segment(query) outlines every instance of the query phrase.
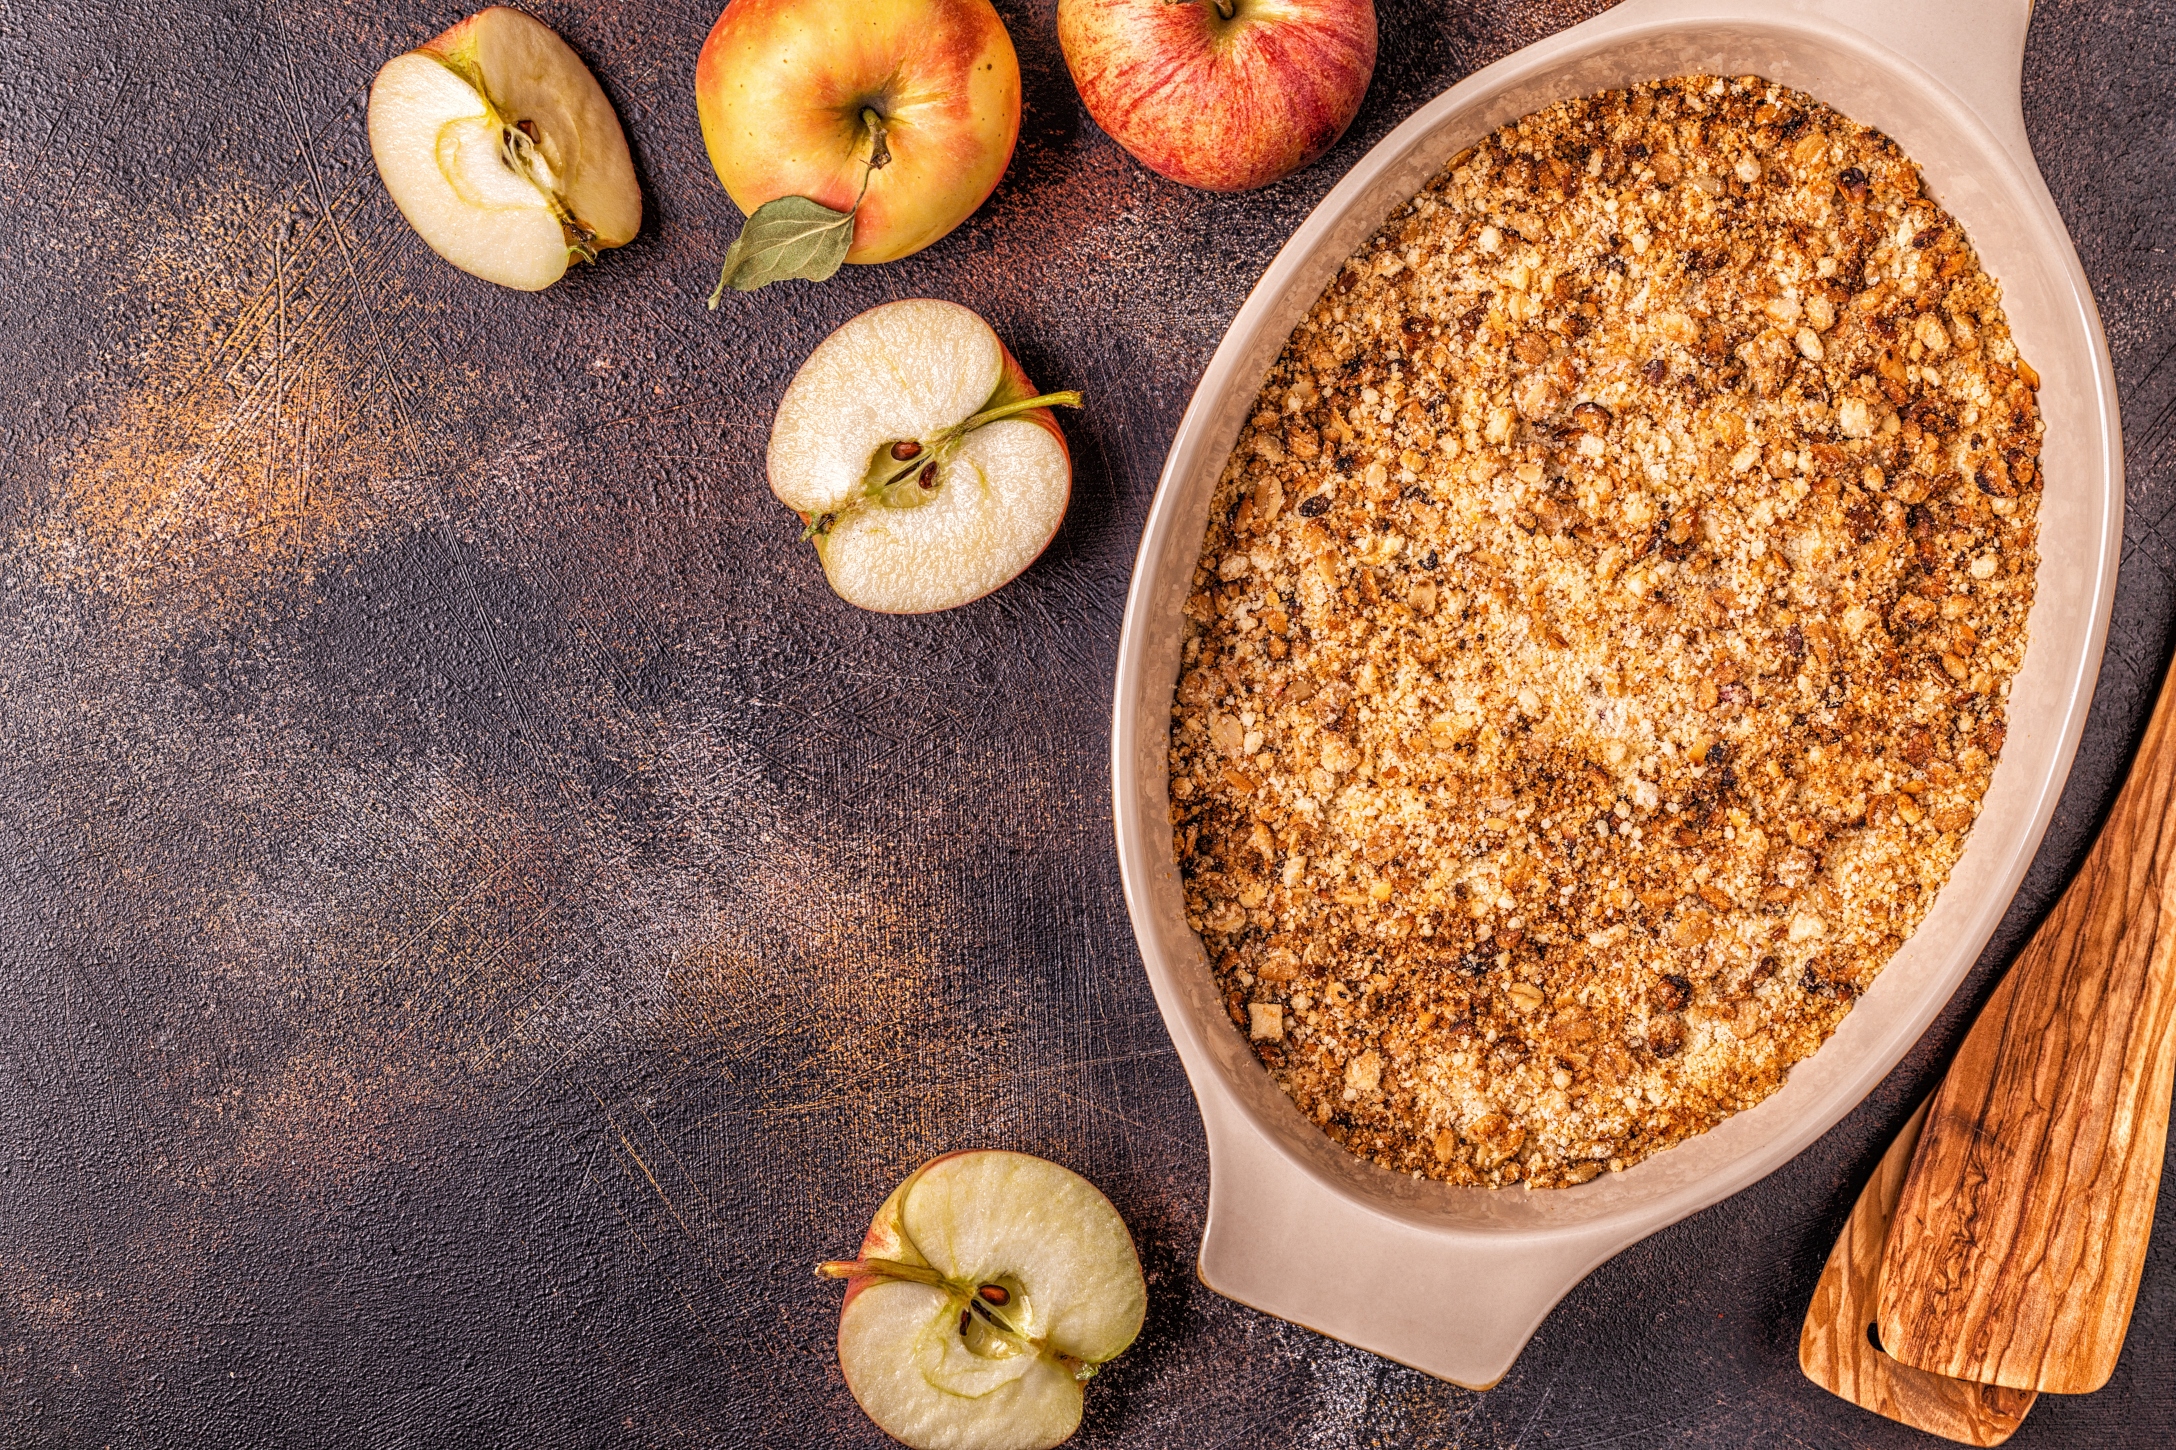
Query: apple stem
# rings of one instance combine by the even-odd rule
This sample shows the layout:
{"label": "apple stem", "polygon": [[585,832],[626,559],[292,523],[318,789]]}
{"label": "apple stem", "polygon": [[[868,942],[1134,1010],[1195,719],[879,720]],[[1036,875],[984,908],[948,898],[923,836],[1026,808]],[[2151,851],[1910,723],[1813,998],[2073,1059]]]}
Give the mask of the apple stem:
{"label": "apple stem", "polygon": [[953,430],[954,436],[959,436],[992,422],[1026,412],[1044,408],[1059,406],[1078,408],[1083,404],[1082,394],[1076,390],[1066,390],[1013,401],[975,414]]}
{"label": "apple stem", "polygon": [[[815,1266],[818,1277],[837,1278],[875,1277],[916,1282],[944,1289],[961,1307],[963,1331],[970,1316],[982,1319],[993,1331],[1029,1353],[1043,1353],[1048,1349],[1045,1341],[1024,1334],[993,1305],[1009,1301],[1010,1295],[1000,1285],[971,1285],[946,1278],[932,1267],[879,1258],[865,1258],[849,1261],[825,1261]],[[993,1289],[1000,1299],[989,1296]]]}
{"label": "apple stem", "polygon": [[[872,108],[864,107],[860,118],[872,135],[871,155],[865,166],[864,176],[853,204],[846,214],[850,223],[856,218],[875,171],[889,164],[890,158],[887,136],[888,128],[883,118]],[[711,306],[715,307],[717,298],[714,293]]]}
{"label": "apple stem", "polygon": [[1236,0],[1213,0],[1214,7],[1221,19],[1228,21],[1233,18],[1236,8]]}
{"label": "apple stem", "polygon": [[848,1261],[826,1261],[816,1266],[817,1276],[832,1278],[879,1277],[912,1281],[947,1288],[955,1287],[933,1268],[893,1260],[877,1258]]}
{"label": "apple stem", "polygon": [[887,139],[888,126],[884,118],[871,107],[863,107],[859,117],[871,133],[872,147],[862,187],[865,192],[869,173],[888,165],[891,159]]}

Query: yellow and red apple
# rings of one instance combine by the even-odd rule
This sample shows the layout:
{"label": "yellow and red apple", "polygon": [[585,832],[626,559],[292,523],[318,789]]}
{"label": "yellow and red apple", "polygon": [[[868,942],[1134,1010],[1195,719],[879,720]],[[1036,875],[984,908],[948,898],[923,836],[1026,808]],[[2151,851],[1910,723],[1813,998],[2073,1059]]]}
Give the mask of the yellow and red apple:
{"label": "yellow and red apple", "polygon": [[1192,187],[1237,192],[1266,185],[1311,163],[1329,149],[1352,121],[1369,85],[1376,56],[1377,28],[1373,0],[1059,0],[1058,34],[1071,74],[1092,118],[1116,141],[1149,168]]}
{"label": "yellow and red apple", "polygon": [[[854,212],[850,263],[881,263],[921,250],[959,225],[993,190],[1009,162],[1020,126],[1021,84],[1017,58],[1005,26],[988,0],[731,0],[700,51],[696,71],[697,102],[705,144],[720,180],[744,214],[780,198],[804,197],[836,212]],[[872,154],[888,158],[872,169]]]}

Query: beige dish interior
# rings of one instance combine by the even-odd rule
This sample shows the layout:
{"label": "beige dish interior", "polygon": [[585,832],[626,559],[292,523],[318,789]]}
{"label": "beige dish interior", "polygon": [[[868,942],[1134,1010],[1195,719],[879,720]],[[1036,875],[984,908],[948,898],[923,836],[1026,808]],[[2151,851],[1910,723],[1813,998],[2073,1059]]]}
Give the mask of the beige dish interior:
{"label": "beige dish interior", "polygon": [[[1128,905],[1154,991],[1201,1105],[1211,1158],[1211,1202],[1199,1273],[1219,1293],[1458,1383],[1481,1388],[1499,1380],[1550,1308],[1589,1270],[1627,1245],[1754,1182],[1787,1161],[1856,1105],[1918,1037],[1974,962],[2030,862],[2075,752],[2101,655],[2120,541],[2122,475],[2114,383],[2096,310],[2067,235],[2030,155],[2019,106],[2019,75],[2029,0],[1636,0],[1477,73],[1425,107],[1360,161],[1280,252],[1229,329],[1174,438],[1132,579],[1118,666],[1113,746],[1116,831]],[[2010,699],[2010,736],[1967,850],[1930,914],[1826,1045],[1764,1103],[1626,1172],[1554,1192],[1458,1188],[1401,1177],[1348,1155],[1307,1123],[1270,1080],[1224,1012],[1198,938],[1186,927],[1167,814],[1166,743],[1185,601],[1215,481],[1269,364],[1344,259],[1451,157],[1495,127],[1561,99],[1687,72],[1759,74],[1807,91],[1897,139],[1966,230],[2001,287],[2018,346],[2043,376],[2045,491],[2030,646]]]}

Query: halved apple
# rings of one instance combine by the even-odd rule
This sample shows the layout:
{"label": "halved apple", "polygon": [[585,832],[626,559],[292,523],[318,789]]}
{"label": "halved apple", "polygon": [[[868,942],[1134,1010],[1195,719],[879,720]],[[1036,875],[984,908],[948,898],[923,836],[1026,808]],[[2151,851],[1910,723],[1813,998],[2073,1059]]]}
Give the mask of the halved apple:
{"label": "halved apple", "polygon": [[1084,1381],[1133,1342],[1145,1321],[1146,1287],[1131,1236],[1117,1211],[1094,1186],[1061,1165],[1014,1151],[979,1150],[938,1157],[915,1172],[879,1208],[856,1260],[822,1264],[819,1273],[849,1279],[838,1340],[842,1370],[858,1403],[884,1431],[916,1450],[1046,1450],[1071,1436],[1081,1420]]}
{"label": "halved apple", "polygon": [[366,124],[375,161],[396,206],[432,250],[462,270],[512,289],[539,290],[560,279],[570,262],[629,242],[639,230],[643,202],[618,117],[591,72],[556,33],[519,10],[493,5],[380,68],[371,88]]}
{"label": "halved apple", "polygon": [[1077,392],[1036,395],[1023,370],[981,316],[953,302],[914,298],[879,306],[848,321],[816,348],[789,385],[778,407],[769,445],[768,470],[773,493],[803,518],[834,590],[850,603],[881,612],[916,613],[956,607],[989,592],[1021,573],[1053,539],[1070,497],[1070,452],[1050,408],[1079,405]]}

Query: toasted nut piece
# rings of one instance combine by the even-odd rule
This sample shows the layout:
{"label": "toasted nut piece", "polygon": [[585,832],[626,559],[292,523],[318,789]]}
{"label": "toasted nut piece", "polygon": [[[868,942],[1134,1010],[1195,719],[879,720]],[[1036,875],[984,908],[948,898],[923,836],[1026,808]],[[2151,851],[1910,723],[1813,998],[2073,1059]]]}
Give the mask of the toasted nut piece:
{"label": "toasted nut piece", "polygon": [[1615,420],[1608,409],[1593,401],[1586,401],[1573,408],[1570,415],[1572,423],[1591,434],[1599,435],[1607,432]]}

